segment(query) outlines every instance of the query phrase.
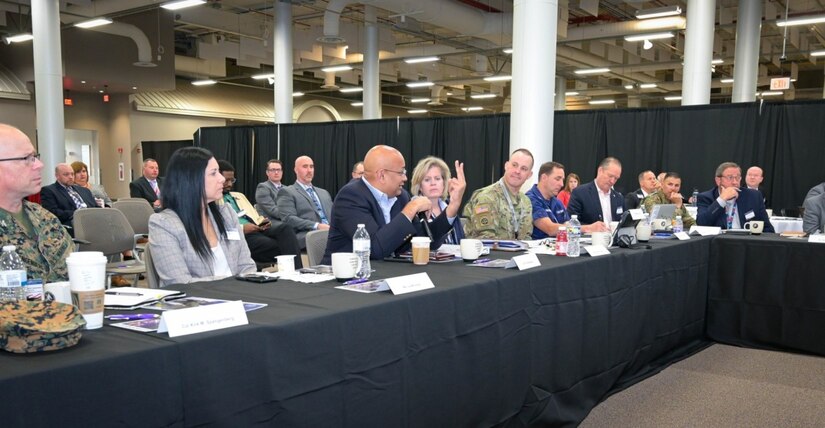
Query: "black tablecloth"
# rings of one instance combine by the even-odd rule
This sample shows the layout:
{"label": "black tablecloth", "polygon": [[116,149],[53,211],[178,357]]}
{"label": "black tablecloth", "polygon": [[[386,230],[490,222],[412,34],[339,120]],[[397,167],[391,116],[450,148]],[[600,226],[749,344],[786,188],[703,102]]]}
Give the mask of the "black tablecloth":
{"label": "black tablecloth", "polygon": [[712,241],[708,299],[707,333],[710,338],[719,342],[770,349],[785,349],[825,355],[825,245],[771,235],[759,236],[719,236]]}
{"label": "black tablecloth", "polygon": [[6,425],[172,426],[265,424],[272,426],[431,426],[467,427],[577,424],[603,398],[703,346],[710,237],[681,242],[655,242],[653,250],[617,250],[607,257],[575,259],[539,256],[543,266],[525,271],[468,267],[459,262],[418,267],[408,264],[376,262],[376,278],[427,271],[437,288],[399,296],[388,293],[363,294],[333,289],[334,283],[309,285],[281,281],[269,284],[251,284],[229,280],[178,287],[191,295],[267,303],[265,308],[248,313],[250,325],[172,339],[162,334],[143,334],[110,327],[86,332],[76,348],[40,355],[0,355],[0,408]]}

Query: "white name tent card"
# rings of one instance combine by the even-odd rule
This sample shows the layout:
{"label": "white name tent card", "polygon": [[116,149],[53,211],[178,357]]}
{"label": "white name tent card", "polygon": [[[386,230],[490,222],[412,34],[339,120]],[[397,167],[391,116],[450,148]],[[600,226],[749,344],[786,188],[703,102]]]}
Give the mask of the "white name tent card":
{"label": "white name tent card", "polygon": [[689,235],[711,236],[718,235],[721,233],[721,228],[716,226],[699,226],[695,225],[690,228]]}
{"label": "white name tent card", "polygon": [[610,254],[609,250],[605,247],[600,245],[589,245],[582,248],[592,257],[601,256]]}
{"label": "white name tent card", "polygon": [[680,240],[689,240],[690,238],[690,237],[687,232],[681,231],[683,232],[678,232],[673,235]]}
{"label": "white name tent card", "polygon": [[393,293],[393,294],[398,295],[433,288],[435,287],[426,272],[422,273],[400,276],[386,279],[386,282]]}
{"label": "white name tent card", "polygon": [[520,270],[525,270],[536,267],[541,265],[539,260],[535,253],[528,253],[522,255],[516,256],[511,259]]}
{"label": "white name tent card", "polygon": [[825,234],[814,234],[809,236],[808,241],[808,242],[813,243],[825,243]]}
{"label": "white name tent card", "polygon": [[633,220],[643,220],[644,218],[644,214],[641,208],[637,208],[639,209],[630,209],[629,211],[630,215]]}
{"label": "white name tent card", "polygon": [[168,311],[163,312],[158,330],[158,333],[168,332],[170,337],[174,337],[216,330],[248,324],[248,318],[242,301],[231,301],[223,303]]}

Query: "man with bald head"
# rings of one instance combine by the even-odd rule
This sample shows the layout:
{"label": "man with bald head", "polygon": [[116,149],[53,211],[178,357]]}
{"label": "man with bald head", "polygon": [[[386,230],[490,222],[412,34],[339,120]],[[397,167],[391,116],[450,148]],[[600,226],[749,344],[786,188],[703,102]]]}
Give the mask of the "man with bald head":
{"label": "man with bald head", "polygon": [[63,163],[59,163],[55,169],[55,174],[56,182],[50,185],[43,187],[41,193],[41,202],[42,206],[53,214],[65,225],[71,227],[73,224],[73,215],[76,210],[82,208],[94,208],[98,206],[93,195],[89,189],[74,184],[74,172],[70,165]]}
{"label": "man with bald head", "polygon": [[762,185],[763,179],[763,170],[757,166],[753,166],[748,169],[746,173],[745,180],[747,188],[759,191],[762,195],[763,201],[767,207],[766,193]]}
{"label": "man with bald head", "polygon": [[308,156],[300,156],[295,160],[294,171],[296,175],[296,182],[292,185],[283,187],[278,193],[277,202],[278,212],[282,221],[294,230],[302,249],[306,247],[306,234],[313,230],[329,230],[333,203],[330,195],[326,190],[312,185],[312,181],[314,177],[314,161]]}
{"label": "man with bald head", "polygon": [[[412,199],[407,191],[403,189],[407,176],[404,157],[396,148],[380,145],[370,149],[364,160],[364,176],[350,182],[338,192],[333,205],[333,214],[330,231],[323,263],[330,264],[331,254],[337,252],[352,252],[352,238],[359,224],[364,224],[371,240],[371,259],[382,259],[396,252],[409,250],[409,240],[414,236],[427,236],[427,232],[418,215],[431,210],[430,199],[421,197]],[[462,163],[455,161],[456,175],[447,183],[450,202],[437,218],[427,224],[432,237],[431,248],[440,248],[457,217],[466,185]]]}
{"label": "man with bald head", "polygon": [[29,279],[42,279],[43,283],[68,280],[65,258],[71,253],[73,247],[71,239],[56,217],[41,206],[24,200],[26,196],[38,193],[41,189],[41,177],[43,165],[29,138],[18,129],[8,125],[0,124],[0,245],[14,245],[18,254],[26,265]]}

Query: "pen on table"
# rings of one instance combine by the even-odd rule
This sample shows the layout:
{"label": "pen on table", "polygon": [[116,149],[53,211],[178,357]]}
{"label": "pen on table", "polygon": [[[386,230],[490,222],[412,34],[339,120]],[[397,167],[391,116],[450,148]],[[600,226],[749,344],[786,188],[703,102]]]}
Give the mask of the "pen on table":
{"label": "pen on table", "polygon": [[142,294],[137,292],[126,292],[110,291],[106,291],[105,294],[108,295],[130,296],[142,296]]}
{"label": "pen on table", "polygon": [[487,258],[481,258],[483,259],[478,259],[471,263],[474,264],[478,264],[488,262],[491,260]]}
{"label": "pen on table", "polygon": [[130,320],[153,319],[159,318],[161,316],[157,314],[142,313],[137,314],[119,314],[106,316],[107,319],[112,320],[122,320],[126,321]]}
{"label": "pen on table", "polygon": [[368,281],[368,279],[362,279],[356,279],[347,281],[342,284],[346,285],[351,285],[363,283]]}

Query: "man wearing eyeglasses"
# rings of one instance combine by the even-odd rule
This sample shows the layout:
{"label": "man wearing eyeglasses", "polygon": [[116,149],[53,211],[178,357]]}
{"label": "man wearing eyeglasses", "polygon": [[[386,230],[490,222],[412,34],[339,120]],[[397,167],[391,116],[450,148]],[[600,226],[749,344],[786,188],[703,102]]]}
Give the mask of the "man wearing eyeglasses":
{"label": "man wearing eyeglasses", "polygon": [[256,188],[255,199],[258,210],[263,214],[272,220],[278,220],[281,218],[278,210],[277,201],[277,197],[280,190],[284,187],[281,182],[283,175],[283,163],[277,159],[272,159],[267,162],[267,166],[266,170],[267,180],[258,184]]}
{"label": "man wearing eyeglasses", "polygon": [[72,251],[73,247],[71,239],[65,229],[55,216],[37,204],[26,201],[25,197],[40,192],[41,186],[43,164],[28,137],[17,128],[0,123],[0,245],[16,245],[16,251],[26,265],[29,279],[41,279],[45,282],[62,281],[68,278],[65,260]]}
{"label": "man wearing eyeglasses", "polygon": [[[55,174],[56,182],[50,185],[43,187],[41,191],[41,202],[42,206],[55,215],[65,226],[72,227],[73,223],[73,217],[76,210],[83,208],[97,208],[98,206],[90,190],[74,184],[74,172],[70,165],[63,163],[59,163],[55,169]],[[69,231],[72,234],[71,228]]]}
{"label": "man wearing eyeglasses", "polygon": [[425,197],[412,198],[403,187],[407,180],[404,156],[396,149],[388,146],[378,145],[369,150],[364,160],[364,177],[351,181],[339,191],[333,203],[331,224],[326,250],[322,263],[330,264],[331,254],[337,252],[352,252],[352,238],[359,224],[364,224],[371,240],[371,259],[382,259],[396,252],[402,252],[410,249],[409,240],[414,236],[431,236],[430,248],[435,249],[441,246],[457,217],[466,185],[463,169],[463,163],[455,162],[456,174],[449,182],[449,204],[436,219],[425,224],[427,211],[431,209],[431,201]]}
{"label": "man wearing eyeglasses", "polygon": [[774,232],[765,208],[761,193],[757,190],[739,187],[742,178],[741,169],[735,162],[723,162],[716,170],[715,187],[698,195],[698,201],[697,224],[703,226],[718,226],[724,229],[742,229],[747,222],[753,220],[760,220],[764,222],[764,231],[770,233]]}
{"label": "man wearing eyeglasses", "polygon": [[324,189],[312,184],[314,176],[314,161],[308,156],[300,156],[295,160],[294,171],[296,175],[296,182],[290,186],[286,186],[279,192],[277,202],[282,221],[292,227],[298,239],[301,249],[306,248],[305,238],[307,233],[313,230],[328,230],[330,221],[333,201],[329,193]]}

